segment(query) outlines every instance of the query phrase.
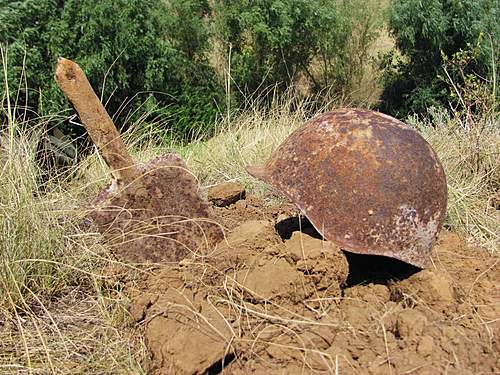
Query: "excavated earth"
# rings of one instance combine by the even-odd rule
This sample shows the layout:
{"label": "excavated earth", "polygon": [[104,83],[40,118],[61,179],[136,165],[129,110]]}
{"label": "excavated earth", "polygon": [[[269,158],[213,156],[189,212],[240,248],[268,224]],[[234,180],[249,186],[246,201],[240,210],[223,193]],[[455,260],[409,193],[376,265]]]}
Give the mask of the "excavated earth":
{"label": "excavated earth", "polygon": [[500,374],[500,343],[498,336],[500,325],[500,258],[479,248],[469,247],[455,234],[443,231],[433,251],[433,266],[423,271],[390,258],[349,254],[323,239],[305,219],[299,217],[293,205],[249,196],[226,207],[214,207],[218,220],[227,230],[227,239],[204,258],[189,259],[155,268],[128,286],[131,301],[130,312],[149,349],[149,357],[144,365],[151,374],[448,374]]}

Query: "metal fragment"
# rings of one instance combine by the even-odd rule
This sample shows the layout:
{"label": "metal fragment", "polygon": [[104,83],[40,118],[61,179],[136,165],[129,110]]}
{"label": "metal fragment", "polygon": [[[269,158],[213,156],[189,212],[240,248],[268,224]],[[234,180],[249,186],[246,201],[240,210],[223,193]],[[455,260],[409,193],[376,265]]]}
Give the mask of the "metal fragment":
{"label": "metal fragment", "polygon": [[133,161],[111,119],[95,94],[83,71],[77,64],[64,58],[60,58],[56,70],[56,82],[74,105],[85,127],[115,177],[108,186],[96,199],[90,214],[98,229],[103,235],[114,254],[121,260],[132,262],[149,262],[178,261],[186,257],[205,257],[224,236],[219,224],[214,221],[207,201],[199,194],[197,181],[189,171],[184,161],[174,152],[154,159],[143,165]]}

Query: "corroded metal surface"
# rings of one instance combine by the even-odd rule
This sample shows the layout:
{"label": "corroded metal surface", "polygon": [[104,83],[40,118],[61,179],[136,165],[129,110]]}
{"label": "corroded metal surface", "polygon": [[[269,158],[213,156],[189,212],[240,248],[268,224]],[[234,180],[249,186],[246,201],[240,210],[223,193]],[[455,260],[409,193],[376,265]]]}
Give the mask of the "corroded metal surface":
{"label": "corroded metal surface", "polygon": [[267,182],[290,198],[325,238],[352,252],[392,257],[422,268],[429,265],[431,251],[443,222],[446,209],[447,187],[443,169],[430,145],[416,132],[394,118],[374,111],[355,109],[342,109],[317,116],[290,135],[273,154],[264,166],[248,167],[249,173]]}
{"label": "corroded metal surface", "polygon": [[211,217],[210,207],[204,198],[199,194],[197,181],[179,156],[173,153],[155,159],[144,165],[136,164],[128,153],[124,144],[110,117],[96,95],[81,68],[76,63],[60,57],[57,65],[55,78],[59,86],[74,105],[85,127],[114,176],[114,180],[98,197],[90,214],[98,229],[104,236],[116,256],[122,260],[137,262],[179,261],[187,256],[205,256],[223,236],[221,228]]}
{"label": "corroded metal surface", "polygon": [[114,254],[120,259],[136,262],[145,262],[178,261],[188,256],[202,257],[210,253],[216,243],[223,239],[223,233],[219,224],[212,219],[211,210],[206,200],[199,195],[197,181],[188,170],[184,161],[174,152],[152,160],[140,168],[141,172],[141,187],[111,184],[101,193],[94,203],[94,208],[90,214],[99,231],[104,234]]}
{"label": "corroded metal surface", "polygon": [[131,156],[127,153],[126,148],[112,120],[92,88],[82,69],[77,64],[70,60],[60,57],[56,67],[55,78],[58,85],[74,106],[78,113],[82,122],[97,148],[98,147],[100,154],[112,171],[113,176],[118,180],[133,180],[137,178],[138,174]]}

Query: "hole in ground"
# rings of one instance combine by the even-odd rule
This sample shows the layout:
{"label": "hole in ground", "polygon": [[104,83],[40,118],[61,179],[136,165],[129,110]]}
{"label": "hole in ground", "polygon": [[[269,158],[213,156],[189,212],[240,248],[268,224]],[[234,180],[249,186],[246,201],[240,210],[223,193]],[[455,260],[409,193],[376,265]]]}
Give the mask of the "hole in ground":
{"label": "hole in ground", "polygon": [[420,268],[408,264],[399,260],[382,256],[357,254],[344,251],[349,265],[349,273],[345,287],[351,287],[360,284],[374,283],[387,285],[391,280],[400,280],[405,279],[421,270]]}
{"label": "hole in ground", "polygon": [[316,230],[307,217],[300,215],[298,216],[290,217],[283,220],[275,224],[275,229],[282,239],[283,240],[287,240],[291,238],[293,232],[300,231],[312,237],[319,239],[323,239],[322,235]]}
{"label": "hole in ground", "polygon": [[206,370],[205,375],[216,375],[222,373],[222,372],[235,358],[235,354],[233,353],[229,353],[211,366],[211,367]]}

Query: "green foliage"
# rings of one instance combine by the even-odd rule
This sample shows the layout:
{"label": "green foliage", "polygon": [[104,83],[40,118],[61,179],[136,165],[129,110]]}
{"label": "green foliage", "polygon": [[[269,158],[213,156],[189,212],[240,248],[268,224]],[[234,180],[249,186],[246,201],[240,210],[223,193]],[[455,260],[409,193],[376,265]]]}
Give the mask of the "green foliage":
{"label": "green foliage", "polygon": [[497,57],[492,56],[491,74],[490,79],[479,75],[473,70],[469,68],[475,65],[481,52],[481,45],[479,42],[475,47],[471,47],[466,50],[462,50],[454,54],[450,60],[447,56],[443,56],[444,64],[444,80],[450,84],[450,96],[455,106],[455,111],[469,122],[484,123],[489,118],[495,118],[499,112],[499,105],[498,74],[496,61]]}
{"label": "green foliage", "polygon": [[349,94],[369,60],[369,49],[378,36],[383,23],[381,0],[367,1],[362,0],[340,1],[332,0],[226,0],[218,2],[215,9],[216,17],[216,34],[230,59],[231,77],[238,91],[245,97],[252,95],[261,97],[269,92],[271,87],[281,93],[302,78],[310,84],[311,93],[325,92]]}
{"label": "green foliage", "polygon": [[301,71],[307,69],[317,45],[317,37],[312,31],[318,29],[319,24],[315,14],[317,10],[319,1],[269,0],[228,0],[220,2],[217,9],[219,32],[227,49],[231,51],[231,67],[232,75],[237,87],[246,94],[259,93],[267,89],[271,86],[277,85],[283,90],[294,80]]}
{"label": "green foliage", "polygon": [[[442,79],[444,61],[451,58],[456,52],[476,49],[474,62],[468,63],[466,75],[471,72],[491,80],[495,79],[492,64],[499,51],[500,39],[500,2],[496,0],[431,0],[427,1],[413,0],[394,0],[392,6],[392,11],[389,24],[391,32],[396,41],[396,45],[402,55],[398,60],[389,55],[384,63],[388,73],[385,80],[384,110],[402,116],[415,112],[423,114],[430,105],[447,105],[449,100],[448,84]],[[455,76],[456,84],[461,85],[463,77]]]}
{"label": "green foliage", "polygon": [[23,69],[26,76],[26,87],[36,90],[40,94],[31,94],[26,105],[41,115],[58,112],[69,107],[53,79],[54,66],[59,56],[71,58],[81,65],[96,91],[107,104],[108,112],[118,115],[114,119],[121,125],[131,120],[129,114],[139,115],[149,110],[149,117],[158,116],[167,121],[176,135],[189,136],[190,131],[198,126],[210,126],[215,120],[220,91],[206,58],[208,47],[208,29],[203,18],[208,8],[206,0],[173,0],[168,2],[161,0],[105,0],[97,2],[88,0],[27,0],[18,2],[4,2],[0,15],[0,28],[1,42],[8,45],[9,84],[11,91],[23,90],[23,85],[18,84]]}
{"label": "green foliage", "polygon": [[[358,90],[368,66],[378,57],[371,55],[373,46],[386,22],[386,7],[383,0],[343,0],[334,2],[326,2],[320,11],[323,15],[317,32],[318,48],[315,61],[317,81],[323,89],[329,89],[348,97],[353,95],[353,91]],[[327,15],[331,12],[332,5],[337,7],[337,18],[336,22]]]}
{"label": "green foliage", "polygon": [[308,30],[303,31],[310,35],[312,51],[311,56],[312,66],[304,68],[307,75],[314,84],[314,88],[317,92],[323,89],[333,89],[335,91],[342,91],[342,87],[347,83],[347,48],[349,35],[352,30],[349,24],[350,20],[343,11],[342,2],[328,1],[315,1],[314,5],[313,15],[314,21]]}
{"label": "green foliage", "polygon": [[[168,131],[169,136],[191,138],[196,135],[209,135],[219,111],[229,111],[247,99],[262,98],[269,104],[275,93],[281,94],[300,80],[307,94],[326,92],[347,96],[359,86],[369,59],[369,50],[382,25],[379,9],[383,0],[225,0],[210,2],[206,0],[106,0],[95,2],[88,0],[27,0],[16,2],[0,0],[0,43],[7,46],[8,81],[11,92],[19,93],[16,108],[28,108],[35,117],[62,112],[67,120],[69,104],[53,80],[54,66],[59,56],[70,58],[80,64],[117,124],[122,127],[137,122],[152,124]],[[230,60],[231,77],[214,71],[214,60]],[[65,121],[66,132],[78,133],[84,130]],[[226,103],[220,107],[223,81],[226,86]]]}

